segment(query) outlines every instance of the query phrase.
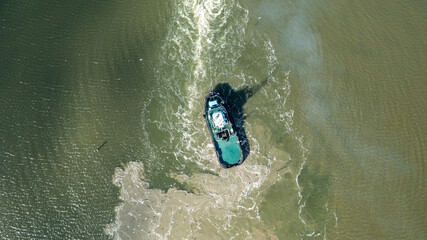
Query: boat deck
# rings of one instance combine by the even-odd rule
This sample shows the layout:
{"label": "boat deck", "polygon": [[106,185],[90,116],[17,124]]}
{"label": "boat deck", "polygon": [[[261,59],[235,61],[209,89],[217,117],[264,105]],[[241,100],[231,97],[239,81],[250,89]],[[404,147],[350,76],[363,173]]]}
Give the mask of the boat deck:
{"label": "boat deck", "polygon": [[237,165],[242,163],[243,159],[243,152],[241,148],[240,142],[236,132],[232,125],[232,119],[227,110],[223,100],[219,94],[211,92],[206,98],[205,111],[204,115],[206,119],[207,123],[215,148],[219,161],[222,167],[227,168]]}
{"label": "boat deck", "polygon": [[[241,148],[239,146],[238,139],[236,135],[232,135],[234,136],[230,136],[228,141],[222,141],[224,140],[217,141],[218,145],[218,151],[221,151],[220,155],[222,158],[221,160],[226,164],[233,165],[238,163],[241,158],[242,152]],[[237,143],[235,144],[230,144],[230,142],[233,143]]]}
{"label": "boat deck", "polygon": [[[213,127],[209,121],[208,122],[210,128],[210,132],[214,131],[212,134],[216,141],[215,140],[216,149],[218,153],[220,160],[223,164],[227,166],[231,166],[237,164],[241,159],[242,154],[242,150],[240,146],[239,140],[236,133],[234,133],[229,121],[224,126],[222,129],[217,129]],[[218,131],[227,129],[230,134],[227,140],[224,140],[217,135]],[[210,116],[209,119],[211,118],[213,113],[220,111],[224,107],[220,107],[216,108],[210,110],[207,115]]]}

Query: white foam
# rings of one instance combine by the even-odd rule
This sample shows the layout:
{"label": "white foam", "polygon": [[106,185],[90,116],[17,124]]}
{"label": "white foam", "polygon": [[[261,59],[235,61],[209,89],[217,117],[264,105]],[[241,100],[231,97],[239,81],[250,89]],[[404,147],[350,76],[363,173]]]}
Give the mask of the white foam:
{"label": "white foam", "polygon": [[[142,163],[131,162],[123,169],[115,169],[114,182],[120,189],[122,203],[116,209],[117,216],[114,223],[106,227],[106,232],[117,239],[123,236],[135,239],[197,238],[211,233],[218,238],[250,238],[252,233],[232,223],[241,216],[262,225],[258,204],[260,195],[282,178],[276,171],[280,163],[275,156],[261,152],[259,141],[248,132],[247,135],[251,142],[250,158],[237,168],[223,170],[218,166],[213,147],[203,122],[194,120],[200,118],[203,104],[203,95],[212,88],[216,80],[209,78],[213,75],[229,74],[234,76],[235,64],[242,53],[246,25],[248,21],[248,11],[244,9],[235,1],[177,1],[175,17],[171,22],[167,39],[163,46],[159,73],[157,94],[156,98],[167,111],[159,113],[159,118],[151,119],[149,115],[143,117],[143,123],[153,123],[160,129],[165,129],[171,134],[169,141],[173,147],[156,146],[148,141],[150,133],[145,127],[144,145],[151,153],[143,155],[152,159],[149,164],[159,159],[163,152],[171,151],[179,163],[184,167],[187,162],[193,162],[218,174],[196,174],[192,176],[169,174],[174,178],[197,189],[195,194],[171,188],[166,192],[148,188],[148,183],[143,180],[143,167]],[[273,115],[277,122],[284,123],[289,132],[293,131],[293,120],[294,111],[286,105],[290,92],[289,71],[282,77],[278,77],[276,73],[279,63],[272,42],[267,39],[264,43],[266,54],[270,90],[278,97],[272,100],[275,109]],[[255,82],[260,80],[239,71],[237,78],[241,81],[236,86],[247,86],[247,81]],[[213,61],[223,60],[224,69],[217,69],[211,66],[211,54],[215,54]],[[241,18],[234,18],[233,13],[236,9],[243,13]],[[298,183],[298,178],[304,165],[304,160],[296,178],[299,194],[301,190]],[[139,226],[128,229],[136,221]],[[245,124],[248,130],[252,129],[249,124]],[[210,232],[210,228],[215,229],[215,233]]]}
{"label": "white foam", "polygon": [[[117,168],[114,176],[113,183],[120,188],[120,198],[123,202],[116,209],[116,221],[105,228],[105,232],[116,239],[120,239],[124,236],[134,239],[166,239],[170,236],[177,238],[196,238],[210,232],[207,223],[213,226],[217,234],[229,238],[238,233],[245,234],[239,226],[234,224],[235,218],[244,216],[262,224],[257,204],[257,199],[262,188],[267,188],[275,183],[276,175],[269,165],[252,164],[248,163],[232,169],[220,169],[217,176],[210,174],[196,174],[191,177],[184,175],[175,175],[174,178],[197,189],[197,194],[190,193],[172,188],[166,192],[154,189],[149,189],[148,183],[144,181],[143,168],[142,163],[131,162],[123,168]],[[135,227],[135,222],[139,223],[139,227]],[[275,169],[281,166],[277,165]]]}
{"label": "white foam", "polygon": [[302,162],[299,168],[298,174],[296,176],[295,180],[298,191],[299,201],[298,199],[299,211],[299,215],[298,213],[299,218],[306,228],[307,228],[307,224],[305,220],[303,218],[301,214],[302,214],[302,211],[305,206],[306,202],[304,200],[303,202],[302,189],[299,183],[299,178],[302,171],[306,162],[307,158],[306,153],[307,155],[308,149],[304,146],[303,137],[303,136],[299,137],[294,138],[299,142],[299,146],[302,152],[302,157],[301,155],[302,161]]}
{"label": "white foam", "polygon": [[[242,36],[248,20],[247,11],[243,10],[243,18],[234,18],[233,11],[244,9],[235,1],[226,1],[222,0],[208,1],[187,0],[177,2],[174,9],[175,13],[170,25],[166,40],[162,47],[162,51],[160,71],[163,75],[159,76],[159,98],[166,108],[174,104],[180,104],[176,109],[165,113],[165,121],[157,121],[158,128],[167,130],[171,132],[170,141],[179,140],[172,153],[178,162],[185,160],[204,166],[215,157],[212,147],[209,152],[206,147],[210,143],[202,121],[194,121],[201,116],[203,97],[213,87],[215,72],[215,68],[211,67],[211,56],[213,52],[216,58],[220,57],[234,63],[240,55],[242,48],[222,49],[230,41],[235,45],[243,46],[243,40]],[[222,75],[225,69],[219,69]],[[186,81],[176,81],[182,78]],[[234,56],[229,57],[230,53]]]}

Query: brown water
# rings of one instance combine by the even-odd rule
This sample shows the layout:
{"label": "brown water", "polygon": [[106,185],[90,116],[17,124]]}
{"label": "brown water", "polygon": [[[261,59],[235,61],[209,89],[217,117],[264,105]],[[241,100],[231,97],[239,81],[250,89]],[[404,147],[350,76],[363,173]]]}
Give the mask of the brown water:
{"label": "brown water", "polygon": [[[152,1],[71,2],[67,3],[8,1],[0,4],[0,163],[0,239],[105,239],[305,239],[427,239],[426,176],[427,103],[426,92],[426,3],[421,1],[285,1],[281,0],[251,1]],[[250,89],[262,83],[262,87],[241,107],[244,118],[237,121],[245,130],[251,150],[243,165],[230,169],[220,169],[202,115],[205,95],[221,83],[227,83],[235,90]],[[93,151],[108,140],[98,152]]]}
{"label": "brown water", "polygon": [[[425,239],[427,229],[425,148],[427,111],[426,84],[426,49],[424,27],[426,23],[423,13],[426,9],[426,3],[405,1],[394,2],[384,1],[358,1],[334,3],[325,1],[314,8],[307,3],[311,16],[315,16],[307,27],[310,34],[293,49],[284,48],[284,63],[288,59],[299,59],[300,77],[290,84],[297,88],[288,100],[297,103],[294,121],[299,123],[304,136],[310,136],[309,156],[299,178],[305,205],[302,211],[303,218],[312,230],[307,238],[358,239]],[[269,214],[278,215],[271,223],[281,230],[283,240],[292,232],[293,226],[275,210],[277,206],[267,203],[283,198],[290,199],[280,190],[288,187],[285,182],[268,194],[264,205]],[[332,210],[333,218],[329,215]]]}
{"label": "brown water", "polygon": [[324,141],[322,145],[325,151],[320,158],[313,156],[319,167],[333,173],[333,180],[328,194],[340,217],[337,229],[338,238],[347,239],[422,239],[426,237],[427,215],[426,200],[426,141],[427,99],[425,95],[426,89],[426,45],[424,41],[426,33],[422,30],[426,23],[423,13],[426,9],[426,3],[407,1],[392,2],[386,1],[359,1],[354,3],[332,5],[331,16],[320,18],[319,25],[327,26],[320,30],[323,41],[322,46],[326,64],[323,83],[327,89],[327,100],[330,104],[330,114],[326,120],[329,124],[320,125],[318,139]]}

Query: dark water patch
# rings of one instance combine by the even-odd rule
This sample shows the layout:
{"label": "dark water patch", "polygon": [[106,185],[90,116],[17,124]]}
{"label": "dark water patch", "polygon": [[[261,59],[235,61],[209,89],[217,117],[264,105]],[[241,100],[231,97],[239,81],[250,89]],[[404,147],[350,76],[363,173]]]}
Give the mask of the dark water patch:
{"label": "dark water patch", "polygon": [[[161,34],[161,29],[155,27],[164,20],[154,21],[153,14],[160,18],[165,16],[155,11],[162,4],[142,5],[136,2],[130,5],[78,1],[60,4],[45,2],[30,3],[19,1],[13,3],[9,1],[0,7],[1,18],[0,23],[0,91],[1,115],[5,117],[0,123],[0,161],[2,165],[0,172],[0,211],[0,238],[13,239],[105,239],[103,227],[114,219],[114,207],[119,203],[117,188],[111,184],[111,176],[121,163],[140,158],[139,134],[141,97],[147,90],[149,76],[153,63],[152,59]],[[106,139],[110,141],[97,153],[92,152]],[[147,14],[140,10],[145,7]]]}
{"label": "dark water patch", "polygon": [[301,172],[298,179],[300,185],[302,189],[301,195],[302,197],[300,204],[304,203],[305,205],[303,209],[301,214],[303,218],[306,222],[312,228],[314,232],[319,232],[323,231],[324,225],[326,222],[328,215],[328,211],[325,207],[328,203],[328,199],[329,189],[331,182],[331,178],[328,174],[320,172],[319,169],[312,170],[308,167],[304,167]]}
{"label": "dark water patch", "polygon": [[283,180],[271,187],[264,197],[265,199],[260,206],[260,213],[263,220],[266,224],[272,228],[280,239],[300,239],[299,233],[304,232],[304,226],[298,217],[298,196],[295,189],[294,178],[291,173],[287,172],[282,176]]}

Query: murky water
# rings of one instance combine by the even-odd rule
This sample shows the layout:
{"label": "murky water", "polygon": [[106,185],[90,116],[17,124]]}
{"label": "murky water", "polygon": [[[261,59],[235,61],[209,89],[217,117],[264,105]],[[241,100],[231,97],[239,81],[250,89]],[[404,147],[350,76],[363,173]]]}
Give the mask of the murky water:
{"label": "murky water", "polygon": [[[329,1],[208,1],[184,0],[180,1],[164,1],[33,3],[10,1],[0,4],[0,100],[1,105],[0,146],[2,167],[0,171],[0,236],[6,239],[279,239],[426,239],[426,186],[425,149],[426,127],[425,42],[425,4],[421,2],[358,1],[337,3]],[[241,166],[223,170],[218,164],[203,117],[204,98],[210,90],[223,89],[227,99],[232,100],[238,126],[243,130],[249,155]]]}

